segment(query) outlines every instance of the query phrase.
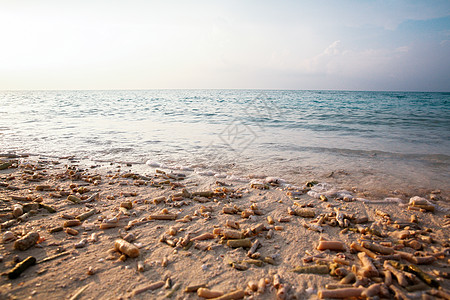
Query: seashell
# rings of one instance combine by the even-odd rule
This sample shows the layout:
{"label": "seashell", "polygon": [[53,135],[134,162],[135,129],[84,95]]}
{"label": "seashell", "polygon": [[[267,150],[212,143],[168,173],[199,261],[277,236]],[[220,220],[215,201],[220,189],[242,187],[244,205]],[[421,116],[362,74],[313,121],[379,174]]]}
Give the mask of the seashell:
{"label": "seashell", "polygon": [[136,239],[136,236],[132,233],[128,233],[122,238],[128,242],[130,242],[130,243]]}
{"label": "seashell", "polygon": [[14,240],[15,238],[16,240],[16,237],[14,233],[10,231],[6,231],[3,235],[2,239],[3,243],[7,243]]}
{"label": "seashell", "polygon": [[86,247],[88,240],[85,238],[82,239],[82,240],[77,243],[74,244],[74,247],[77,248],[82,248]]}
{"label": "seashell", "polygon": [[96,271],[92,266],[89,266],[87,273],[87,275],[94,275]]}
{"label": "seashell", "polygon": [[257,221],[257,217],[254,215],[250,215],[248,219],[252,222],[256,222]]}
{"label": "seashell", "polygon": [[13,216],[16,218],[20,217],[24,212],[23,210],[23,206],[19,204],[15,204],[13,207]]}
{"label": "seashell", "polygon": [[138,261],[137,265],[137,269],[139,272],[143,272],[145,271],[145,267],[144,262],[140,261]]}
{"label": "seashell", "polygon": [[95,233],[92,233],[90,237],[89,236],[88,241],[94,243],[98,241],[98,239],[99,233],[97,232],[93,232]]}

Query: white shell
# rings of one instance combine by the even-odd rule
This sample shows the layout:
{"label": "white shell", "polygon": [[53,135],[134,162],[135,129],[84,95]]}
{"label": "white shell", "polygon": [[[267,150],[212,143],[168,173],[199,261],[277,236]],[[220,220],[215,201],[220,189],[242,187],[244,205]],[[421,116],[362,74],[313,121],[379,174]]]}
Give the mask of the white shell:
{"label": "white shell", "polygon": [[11,241],[15,239],[16,237],[14,233],[10,231],[6,231],[3,235],[2,239],[3,243],[6,243]]}

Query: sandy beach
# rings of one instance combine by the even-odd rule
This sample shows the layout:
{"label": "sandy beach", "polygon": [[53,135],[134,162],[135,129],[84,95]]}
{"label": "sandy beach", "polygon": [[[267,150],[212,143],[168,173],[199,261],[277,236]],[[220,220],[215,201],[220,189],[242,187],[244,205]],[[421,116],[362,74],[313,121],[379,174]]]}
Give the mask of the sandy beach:
{"label": "sandy beach", "polygon": [[35,300],[160,299],[194,300],[409,299],[450,299],[450,1],[179,1],[42,1],[3,1],[0,5],[0,206],[0,300],[27,299]]}
{"label": "sandy beach", "polygon": [[10,155],[1,158],[0,189],[2,242],[0,246],[1,299],[202,299],[206,298],[229,299],[309,299],[335,297],[419,299],[449,298],[449,196],[436,191],[419,195],[400,195],[384,199],[366,199],[363,192],[336,189],[325,183],[310,181],[300,185],[293,185],[278,178],[254,175],[230,180],[198,175],[188,171],[158,169],[143,173],[134,173],[132,165],[109,163],[80,164],[75,158],[43,159]]}

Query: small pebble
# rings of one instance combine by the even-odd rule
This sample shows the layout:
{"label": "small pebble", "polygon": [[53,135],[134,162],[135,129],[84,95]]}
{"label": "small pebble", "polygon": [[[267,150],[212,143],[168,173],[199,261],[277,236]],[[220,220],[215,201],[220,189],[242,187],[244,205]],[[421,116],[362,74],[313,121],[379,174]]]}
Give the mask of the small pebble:
{"label": "small pebble", "polygon": [[89,275],[94,275],[95,273],[95,271],[93,267],[91,266],[89,266],[87,273]]}

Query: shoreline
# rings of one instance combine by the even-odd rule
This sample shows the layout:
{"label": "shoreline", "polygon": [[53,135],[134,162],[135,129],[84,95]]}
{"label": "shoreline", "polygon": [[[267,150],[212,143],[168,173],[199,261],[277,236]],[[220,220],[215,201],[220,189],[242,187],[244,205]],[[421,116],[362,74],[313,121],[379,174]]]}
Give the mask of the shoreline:
{"label": "shoreline", "polygon": [[[133,165],[110,163],[79,162],[52,158],[38,163],[35,157],[28,157],[0,172],[0,190],[2,210],[2,238],[9,231],[9,240],[1,244],[1,273],[10,270],[16,261],[32,255],[39,262],[46,258],[57,257],[30,267],[17,279],[0,278],[6,300],[12,296],[37,299],[72,296],[83,289],[83,297],[95,299],[102,298],[135,299],[172,297],[176,299],[198,299],[197,294],[183,291],[195,285],[205,284],[209,289],[225,293],[239,290],[249,299],[274,299],[278,296],[287,299],[316,298],[329,284],[337,284],[344,276],[330,273],[337,266],[345,273],[354,272],[361,285],[359,293],[376,283],[386,281],[382,253],[370,259],[380,274],[374,277],[359,272],[367,267],[352,248],[352,243],[371,242],[395,251],[400,262],[405,263],[431,256],[430,263],[419,266],[447,291],[450,286],[443,276],[448,275],[449,219],[450,204],[446,194],[438,193],[416,195],[402,195],[402,199],[382,201],[365,201],[360,193],[350,190],[345,192],[332,185],[310,182],[309,187],[304,182],[292,184],[275,177],[255,176],[238,181],[231,177],[205,176],[193,171],[149,169],[145,172],[136,172]],[[115,240],[126,237],[140,250],[137,259],[113,249]],[[253,246],[257,240],[260,245],[249,256],[247,246],[232,248],[226,234],[248,240]],[[25,250],[13,249],[16,241],[30,232],[37,232],[40,238]],[[434,212],[407,203],[414,196],[423,196]],[[12,216],[14,204],[29,208],[28,216],[21,221]],[[341,250],[320,250],[320,239],[339,242]],[[315,264],[328,267],[326,274],[301,273]],[[76,217],[93,211],[92,215],[77,223]],[[416,294],[434,291],[423,287]],[[302,212],[313,213],[313,218],[306,218]],[[67,200],[70,195],[79,200],[75,203]],[[410,279],[405,287],[414,286],[414,280]],[[402,238],[397,235],[406,231],[408,236]],[[413,214],[417,217],[417,223],[410,221]],[[13,161],[18,158],[0,158],[5,161]],[[388,289],[392,298],[396,289]],[[409,293],[403,286],[399,292]],[[51,213],[49,207],[55,209],[56,213]],[[8,221],[10,226],[3,228]]]}
{"label": "shoreline", "polygon": [[418,165],[408,166],[401,162],[397,165],[397,169],[389,169],[392,165],[385,165],[382,161],[378,165],[373,162],[369,164],[367,158],[354,165],[350,166],[344,161],[340,161],[334,165],[321,163],[302,165],[301,161],[296,164],[294,159],[280,159],[277,165],[277,159],[252,159],[248,156],[244,156],[231,152],[234,156],[228,156],[222,160],[220,154],[212,155],[208,153],[208,158],[196,155],[184,160],[180,164],[177,158],[164,158],[160,161],[154,160],[112,159],[91,158],[87,156],[79,157],[74,155],[64,156],[30,153],[22,153],[18,154],[10,153],[1,155],[15,155],[19,157],[46,160],[65,160],[69,159],[83,167],[107,168],[112,165],[123,166],[130,171],[144,174],[154,172],[156,168],[169,172],[184,172],[200,180],[206,180],[210,177],[221,179],[225,178],[242,182],[249,182],[256,177],[277,177],[289,184],[300,185],[307,181],[315,180],[333,185],[335,188],[349,190],[371,200],[381,200],[386,197],[399,197],[407,199],[416,195],[427,197],[432,191],[439,190],[445,199],[450,197],[450,183],[445,179],[449,177],[445,170],[442,165],[440,170],[445,173],[429,178],[431,170],[424,166],[424,169],[417,170]]}

